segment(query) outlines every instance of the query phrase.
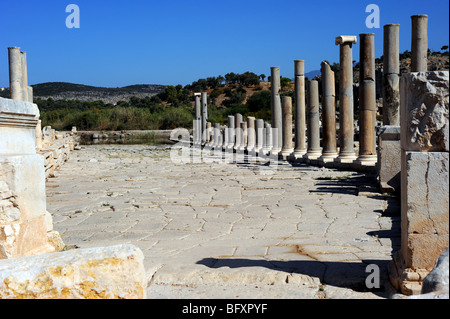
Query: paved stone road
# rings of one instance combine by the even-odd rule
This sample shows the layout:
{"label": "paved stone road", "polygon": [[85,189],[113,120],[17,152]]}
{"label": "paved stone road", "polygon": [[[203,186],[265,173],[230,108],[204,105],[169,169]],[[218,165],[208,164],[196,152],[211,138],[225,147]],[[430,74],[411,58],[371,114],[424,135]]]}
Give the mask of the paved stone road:
{"label": "paved stone road", "polygon": [[[257,163],[197,163],[173,164],[169,148],[140,145],[95,145],[72,153],[70,158],[47,184],[47,208],[53,217],[54,228],[61,234],[66,245],[74,245],[80,248],[128,243],[138,246],[144,253],[149,282],[148,298],[387,298],[392,291],[387,281],[386,269],[393,250],[399,249],[400,231],[399,205],[396,198],[377,193],[375,177],[353,172],[333,170],[302,165],[295,167],[285,162],[273,168]],[[365,282],[369,273],[365,268],[370,264],[376,264],[380,269],[382,288],[373,290],[367,289]]]}

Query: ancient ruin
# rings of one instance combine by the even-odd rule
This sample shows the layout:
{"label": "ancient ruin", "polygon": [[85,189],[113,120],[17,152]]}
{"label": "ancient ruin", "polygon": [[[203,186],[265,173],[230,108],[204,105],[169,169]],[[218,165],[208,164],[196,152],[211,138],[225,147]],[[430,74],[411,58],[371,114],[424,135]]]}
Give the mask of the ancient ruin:
{"label": "ancient ruin", "polygon": [[[305,60],[294,60],[294,99],[281,91],[280,67],[271,67],[271,118],[267,120],[237,113],[215,122],[208,118],[208,92],[198,92],[193,95],[194,120],[181,141],[168,151],[169,147],[92,148],[91,153],[79,152],[74,163],[66,163],[78,145],[76,126],[69,132],[59,132],[41,122],[39,109],[33,102],[33,90],[28,84],[26,54],[17,47],[8,48],[11,99],[0,98],[0,298],[147,298],[150,291],[153,298],[165,289],[186,289],[211,284],[265,286],[276,291],[275,297],[295,296],[317,298],[349,287],[351,296],[365,296],[372,293],[367,282],[367,265],[385,269],[383,297],[389,294],[388,282],[405,296],[431,292],[438,287],[448,296],[447,286],[432,282],[437,276],[433,268],[448,262],[449,130],[449,71],[427,71],[428,15],[412,15],[411,73],[399,73],[399,24],[386,24],[383,29],[383,70],[375,68],[375,33],[359,33],[359,82],[354,86],[352,48],[358,42],[356,36],[341,35],[335,38],[340,60],[339,93],[336,97],[336,78],[328,61],[321,62],[319,79],[305,80]],[[54,220],[75,241],[92,246],[99,237],[104,245],[79,249],[67,246],[54,226]],[[377,122],[377,74],[382,78],[382,124]],[[170,158],[176,150],[186,155],[179,163]],[[55,183],[60,169],[69,183]],[[77,163],[86,164],[81,172],[69,172]],[[92,189],[86,174],[102,186]],[[51,199],[55,213],[47,212],[47,198]],[[359,110],[355,118],[354,105],[355,99]],[[132,243],[146,247],[143,251]]]}

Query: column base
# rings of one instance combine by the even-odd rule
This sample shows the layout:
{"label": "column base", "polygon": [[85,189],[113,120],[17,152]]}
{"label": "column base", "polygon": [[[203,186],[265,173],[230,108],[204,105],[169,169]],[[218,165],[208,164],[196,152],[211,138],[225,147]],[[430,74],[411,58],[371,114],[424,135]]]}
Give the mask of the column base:
{"label": "column base", "polygon": [[320,158],[322,154],[321,150],[317,151],[313,150],[312,151],[308,151],[303,157],[304,157],[306,163],[311,164],[315,164],[315,163],[319,157]]}
{"label": "column base", "polygon": [[321,157],[319,157],[317,161],[319,166],[326,167],[333,167],[334,165],[334,161],[338,154],[337,152],[333,153],[323,153]]}
{"label": "column base", "polygon": [[292,153],[293,153],[293,149],[284,149],[280,152],[279,153],[279,158],[284,160],[288,160],[290,158]]}
{"label": "column base", "polygon": [[389,279],[393,287],[405,295],[416,295],[421,294],[423,280],[432,270],[419,269],[415,269],[407,268],[401,254],[401,249],[393,254],[393,259],[389,265],[388,264]]}
{"label": "column base", "polygon": [[355,161],[354,159],[354,164],[364,166],[368,166],[375,167],[378,159],[377,156],[378,155],[360,155]]}

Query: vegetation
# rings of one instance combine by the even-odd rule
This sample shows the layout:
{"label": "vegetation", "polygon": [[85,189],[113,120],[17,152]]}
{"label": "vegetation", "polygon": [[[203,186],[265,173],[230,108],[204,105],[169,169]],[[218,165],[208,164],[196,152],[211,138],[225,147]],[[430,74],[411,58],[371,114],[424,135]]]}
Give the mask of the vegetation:
{"label": "vegetation", "polygon": [[[106,103],[101,101],[89,102],[83,102],[76,100],[53,100],[52,98],[35,100],[41,112],[42,126],[50,125],[58,130],[70,130],[74,125],[79,130],[143,130],[172,129],[178,127],[191,127],[194,118],[193,93],[204,91],[208,91],[209,99],[209,120],[213,122],[227,123],[227,116],[239,113],[246,115],[250,112],[248,105],[244,102],[247,96],[247,90],[250,86],[261,94],[258,99],[258,94],[252,101],[252,114],[264,115],[266,119],[270,118],[270,92],[259,87],[260,79],[264,79],[265,75],[257,75],[251,72],[246,72],[242,74],[238,74],[231,72],[224,76],[212,77],[205,79],[200,79],[184,87],[180,85],[168,85],[159,93],[151,97],[140,98],[132,96],[129,101],[120,101],[116,104]],[[261,113],[256,104],[257,100],[265,106]],[[220,95],[224,97],[220,103],[216,102]],[[58,87],[58,91],[62,88]]]}

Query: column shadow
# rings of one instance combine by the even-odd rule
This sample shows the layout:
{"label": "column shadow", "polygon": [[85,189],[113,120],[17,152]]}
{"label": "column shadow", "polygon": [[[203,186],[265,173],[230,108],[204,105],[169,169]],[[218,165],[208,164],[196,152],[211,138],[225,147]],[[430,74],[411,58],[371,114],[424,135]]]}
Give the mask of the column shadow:
{"label": "column shadow", "polygon": [[[390,260],[374,260],[368,259],[361,262],[327,262],[311,260],[291,260],[289,261],[275,260],[238,258],[204,258],[196,262],[213,269],[226,268],[245,268],[260,267],[289,274],[301,274],[313,277],[318,278],[322,284],[343,288],[350,289],[356,292],[370,292],[382,297],[388,298],[392,292],[388,277],[387,268]],[[380,288],[368,288],[366,284],[366,279],[373,272],[367,269],[368,265],[375,265],[379,267],[380,273]]]}

